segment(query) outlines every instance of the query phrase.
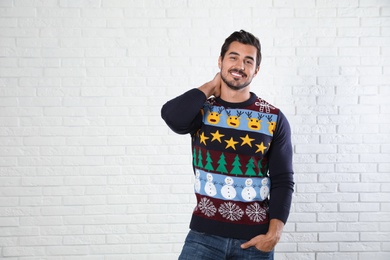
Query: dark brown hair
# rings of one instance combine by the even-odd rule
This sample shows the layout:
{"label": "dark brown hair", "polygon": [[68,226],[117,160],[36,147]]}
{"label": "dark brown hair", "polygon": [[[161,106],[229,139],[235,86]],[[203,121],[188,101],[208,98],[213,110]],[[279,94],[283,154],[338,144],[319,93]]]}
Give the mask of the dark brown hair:
{"label": "dark brown hair", "polygon": [[220,55],[223,61],[224,56],[226,53],[231,43],[235,41],[239,42],[243,44],[247,44],[256,47],[257,51],[256,60],[256,67],[259,67],[262,58],[261,51],[261,45],[259,39],[252,34],[243,30],[241,30],[233,33],[227,38],[226,38],[224,43],[221,48],[221,52]]}

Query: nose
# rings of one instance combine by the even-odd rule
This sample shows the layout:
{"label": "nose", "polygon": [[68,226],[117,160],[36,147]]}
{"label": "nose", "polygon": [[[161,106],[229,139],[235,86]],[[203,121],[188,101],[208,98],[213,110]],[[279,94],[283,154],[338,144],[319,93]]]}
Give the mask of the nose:
{"label": "nose", "polygon": [[238,59],[237,64],[237,66],[240,70],[245,71],[245,64],[244,60]]}

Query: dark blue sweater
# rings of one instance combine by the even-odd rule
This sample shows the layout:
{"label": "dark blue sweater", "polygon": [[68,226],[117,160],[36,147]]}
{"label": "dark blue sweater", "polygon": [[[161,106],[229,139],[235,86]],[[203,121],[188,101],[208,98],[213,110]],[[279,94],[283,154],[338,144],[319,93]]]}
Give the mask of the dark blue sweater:
{"label": "dark blue sweater", "polygon": [[289,124],[283,113],[278,109],[252,93],[250,99],[241,103],[231,103],[212,97],[207,100],[203,92],[197,89],[193,89],[165,103],[161,111],[162,117],[170,128],[178,134],[190,134],[192,139],[192,146],[193,166],[195,177],[195,184],[194,188],[197,202],[191,221],[190,228],[194,230],[220,236],[248,240],[260,234],[265,234],[268,230],[270,219],[278,219],[286,223],[290,210],[294,183],[293,179],[291,133]]}

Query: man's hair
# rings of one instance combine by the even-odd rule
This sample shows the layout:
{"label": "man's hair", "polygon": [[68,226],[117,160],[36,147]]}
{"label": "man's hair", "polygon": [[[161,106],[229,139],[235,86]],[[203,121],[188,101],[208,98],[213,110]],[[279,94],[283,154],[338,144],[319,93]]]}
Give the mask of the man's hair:
{"label": "man's hair", "polygon": [[243,44],[247,44],[256,47],[257,51],[256,60],[256,69],[260,65],[262,57],[261,52],[261,47],[259,39],[257,38],[252,34],[243,30],[241,30],[233,33],[227,38],[226,38],[224,43],[221,48],[221,52],[220,55],[222,59],[223,59],[231,43],[235,41],[239,42]]}

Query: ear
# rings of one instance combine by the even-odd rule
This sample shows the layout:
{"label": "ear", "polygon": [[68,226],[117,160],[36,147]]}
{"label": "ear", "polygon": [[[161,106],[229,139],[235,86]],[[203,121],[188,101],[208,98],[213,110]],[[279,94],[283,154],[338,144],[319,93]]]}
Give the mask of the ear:
{"label": "ear", "polygon": [[260,69],[260,66],[258,66],[255,71],[254,75],[255,77],[258,73]]}
{"label": "ear", "polygon": [[222,59],[221,55],[220,57],[219,55],[218,64],[219,69],[221,69]]}

